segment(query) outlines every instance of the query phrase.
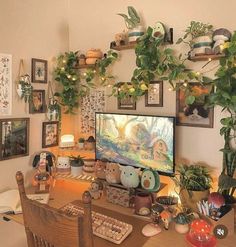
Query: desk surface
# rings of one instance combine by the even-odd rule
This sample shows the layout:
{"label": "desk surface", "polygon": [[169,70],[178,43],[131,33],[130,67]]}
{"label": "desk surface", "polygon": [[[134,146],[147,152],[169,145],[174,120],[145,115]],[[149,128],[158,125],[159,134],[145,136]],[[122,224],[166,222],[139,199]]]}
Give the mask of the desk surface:
{"label": "desk surface", "polygon": [[[180,247],[187,247],[188,245],[185,240],[185,236],[178,233],[174,230],[174,224],[171,222],[169,231],[162,229],[161,233],[157,235],[152,237],[146,238],[140,242],[138,237],[135,237],[134,231],[120,246],[123,247],[129,246],[144,247],[173,247],[171,246]],[[60,179],[55,181],[55,186],[51,189],[49,205],[56,208],[59,208],[70,202],[74,200],[81,200],[81,196],[84,191],[87,190],[90,184],[86,182],[80,182]],[[141,232],[142,226],[146,224],[145,220],[138,218],[133,215],[133,209],[121,207],[121,206],[112,204],[106,201],[105,197],[98,200],[93,200],[92,204],[99,207],[103,209],[103,212],[105,215],[107,211],[110,215],[114,211],[130,217],[126,217],[127,221],[132,224],[133,220],[133,225],[136,230],[135,232]],[[221,240],[217,240],[217,247],[235,247],[236,235],[234,234],[233,236],[229,236],[225,239]],[[113,247],[118,246],[95,236],[95,247]],[[19,223],[23,224],[23,219],[21,214],[17,215],[8,215],[7,218],[11,219]]]}

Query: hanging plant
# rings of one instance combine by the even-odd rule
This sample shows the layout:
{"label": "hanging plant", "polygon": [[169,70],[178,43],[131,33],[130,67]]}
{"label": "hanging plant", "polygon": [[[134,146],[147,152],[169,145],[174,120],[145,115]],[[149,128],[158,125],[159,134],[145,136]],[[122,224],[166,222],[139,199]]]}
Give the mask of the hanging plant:
{"label": "hanging plant", "polygon": [[30,76],[27,74],[20,76],[19,81],[17,87],[17,92],[21,99],[25,99],[24,100],[25,103],[29,102],[28,103],[32,101],[32,96],[33,88],[30,81]]}

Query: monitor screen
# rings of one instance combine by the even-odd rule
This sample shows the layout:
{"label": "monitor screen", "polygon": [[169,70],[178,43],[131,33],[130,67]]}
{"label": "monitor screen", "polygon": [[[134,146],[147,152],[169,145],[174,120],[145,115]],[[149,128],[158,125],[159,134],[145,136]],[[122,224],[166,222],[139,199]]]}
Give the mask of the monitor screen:
{"label": "monitor screen", "polygon": [[165,175],[172,175],[174,172],[174,136],[175,118],[173,117],[150,116],[144,115],[123,114],[111,113],[96,113],[96,159],[106,159],[111,162],[119,163],[125,165],[129,165],[142,168],[151,168]]}

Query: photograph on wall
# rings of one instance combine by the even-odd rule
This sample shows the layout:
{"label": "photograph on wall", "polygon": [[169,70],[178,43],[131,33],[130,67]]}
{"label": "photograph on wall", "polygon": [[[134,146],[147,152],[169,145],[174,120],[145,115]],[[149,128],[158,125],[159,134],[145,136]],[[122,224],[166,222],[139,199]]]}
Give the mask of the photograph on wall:
{"label": "photograph on wall", "polygon": [[197,100],[192,104],[190,105],[186,104],[186,94],[184,90],[180,89],[176,91],[176,121],[177,125],[200,127],[213,128],[213,108],[207,108],[205,105],[206,95],[212,90],[210,86],[205,86],[201,85],[198,83],[191,83],[191,87],[192,95],[196,96]]}
{"label": "photograph on wall", "polygon": [[1,160],[5,159],[9,159],[28,155],[29,151],[29,118],[17,118],[13,119],[1,119],[0,122],[0,136],[1,140],[0,149]]}
{"label": "photograph on wall", "polygon": [[104,112],[105,110],[105,90],[97,89],[95,90],[91,90],[89,94],[81,98],[81,120],[80,118],[81,123],[80,130],[81,128],[81,133],[86,134],[93,135],[94,137],[95,133],[95,112]]}
{"label": "photograph on wall", "polygon": [[43,122],[42,135],[42,147],[45,148],[49,147],[58,146],[59,134],[59,122],[57,121],[52,121],[48,122]]}
{"label": "photograph on wall", "polygon": [[47,74],[48,68],[47,60],[38,59],[34,58],[32,58],[31,66],[32,82],[43,83],[47,83]]}
{"label": "photograph on wall", "polygon": [[5,54],[1,54],[0,52],[0,116],[2,116],[11,115],[12,109],[12,55]]}
{"label": "photograph on wall", "polygon": [[148,107],[162,107],[163,105],[163,81],[152,81],[154,82],[150,82],[149,85],[148,89],[145,94],[145,106]]}
{"label": "photograph on wall", "polygon": [[29,113],[33,114],[38,113],[45,113],[46,111],[45,93],[45,90],[33,90],[32,95],[32,100],[33,101],[29,102]]}

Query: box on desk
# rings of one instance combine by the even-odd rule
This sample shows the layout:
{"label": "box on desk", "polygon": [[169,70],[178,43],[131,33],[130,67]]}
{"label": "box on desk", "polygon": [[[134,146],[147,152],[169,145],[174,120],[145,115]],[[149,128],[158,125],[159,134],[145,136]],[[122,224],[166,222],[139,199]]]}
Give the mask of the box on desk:
{"label": "box on desk", "polygon": [[233,235],[234,233],[234,209],[233,207],[230,211],[218,220],[217,221],[210,218],[210,217],[203,215],[201,215],[201,218],[207,221],[212,227],[212,232],[218,226],[224,226],[226,227],[228,231],[228,235]]}
{"label": "box on desk", "polygon": [[127,207],[131,207],[132,205],[133,198],[134,194],[134,190],[132,189],[125,188],[124,186],[115,184],[116,185],[107,185],[106,187],[106,191],[107,201],[111,202],[112,203],[117,204],[121,206]]}

